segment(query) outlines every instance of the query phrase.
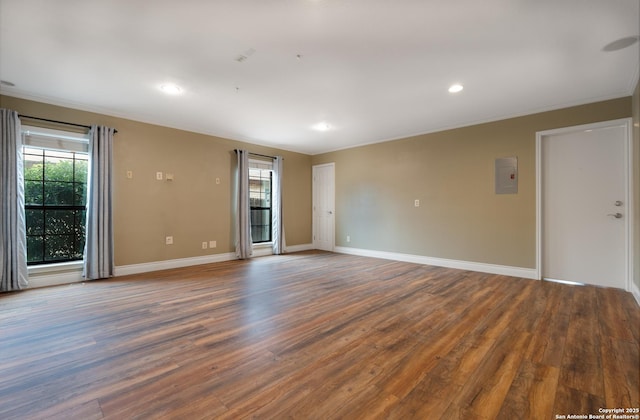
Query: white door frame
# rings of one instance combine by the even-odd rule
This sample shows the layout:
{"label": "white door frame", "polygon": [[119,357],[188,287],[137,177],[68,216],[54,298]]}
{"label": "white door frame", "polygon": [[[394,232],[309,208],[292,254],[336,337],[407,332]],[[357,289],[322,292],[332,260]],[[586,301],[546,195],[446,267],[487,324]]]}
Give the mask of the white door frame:
{"label": "white door frame", "polygon": [[[315,178],[315,172],[316,168],[330,167],[333,168],[333,180],[334,182],[331,188],[334,196],[333,201],[333,208],[331,212],[333,216],[332,236],[332,240],[330,246],[330,250],[333,251],[335,250],[335,162],[330,163],[314,165],[312,167],[312,177]],[[317,232],[316,217],[316,212],[315,208],[317,204],[316,202],[315,185],[315,179],[312,179],[312,229],[313,243],[314,249],[317,245],[317,241],[316,236]]]}
{"label": "white door frame", "polygon": [[631,291],[632,278],[634,270],[633,252],[634,248],[633,238],[634,198],[632,125],[632,118],[614,120],[536,132],[536,279],[542,279],[543,271],[542,260],[543,232],[542,209],[542,141],[545,136],[564,134],[593,129],[598,129],[616,126],[624,126],[626,133],[624,167],[625,179],[625,199],[626,212],[624,220],[625,226],[625,257],[626,261],[625,274],[625,291]]}

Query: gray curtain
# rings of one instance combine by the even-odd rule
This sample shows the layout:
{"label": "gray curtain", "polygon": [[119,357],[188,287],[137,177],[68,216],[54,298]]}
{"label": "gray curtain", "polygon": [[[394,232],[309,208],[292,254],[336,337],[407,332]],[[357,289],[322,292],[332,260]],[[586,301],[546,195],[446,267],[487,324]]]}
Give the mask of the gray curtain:
{"label": "gray curtain", "polygon": [[114,128],[93,125],[91,129],[89,143],[89,168],[86,225],[86,238],[83,273],[83,277],[90,280],[111,277],[114,273],[114,259],[112,201],[112,178],[113,142]]}
{"label": "gray curtain", "polygon": [[251,257],[253,252],[252,247],[251,225],[250,212],[249,187],[249,155],[247,151],[243,150],[236,150],[237,156],[237,207],[235,236],[236,244],[236,256],[240,259],[245,259]]}
{"label": "gray curtain", "polygon": [[285,240],[283,219],[282,188],[283,160],[282,156],[276,156],[273,161],[273,165],[272,172],[273,176],[272,183],[272,212],[273,254],[279,255],[285,252]]}
{"label": "gray curtain", "polygon": [[23,168],[21,127],[18,112],[5,109],[0,109],[0,264],[0,291],[14,291],[23,289],[28,286],[28,276],[26,258],[26,229],[25,222]]}

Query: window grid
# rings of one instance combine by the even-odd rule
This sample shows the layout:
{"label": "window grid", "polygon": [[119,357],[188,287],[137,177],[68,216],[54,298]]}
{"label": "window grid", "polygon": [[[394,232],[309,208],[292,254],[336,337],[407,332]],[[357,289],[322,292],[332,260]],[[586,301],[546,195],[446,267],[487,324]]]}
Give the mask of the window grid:
{"label": "window grid", "polygon": [[272,171],[266,169],[250,168],[249,173],[250,206],[251,214],[251,228],[252,240],[253,244],[260,243],[272,242],[272,211],[271,207],[272,197],[271,189],[272,177]]}
{"label": "window grid", "polygon": [[25,189],[25,211],[27,231],[27,264],[32,265],[82,260],[85,240],[86,200],[86,184],[88,157],[86,153],[69,152],[29,147],[24,147]]}

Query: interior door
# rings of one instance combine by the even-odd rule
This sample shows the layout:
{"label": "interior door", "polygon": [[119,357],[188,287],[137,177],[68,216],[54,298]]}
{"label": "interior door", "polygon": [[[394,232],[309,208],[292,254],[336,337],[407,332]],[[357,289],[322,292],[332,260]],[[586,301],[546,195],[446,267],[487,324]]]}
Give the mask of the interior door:
{"label": "interior door", "polygon": [[333,163],[313,166],[312,174],[313,178],[313,243],[315,249],[330,251],[334,251],[335,223],[335,165]]}
{"label": "interior door", "polygon": [[542,197],[542,278],[560,280],[626,289],[628,273],[628,243],[627,238],[629,226],[628,185],[628,163],[626,147],[628,140],[627,123],[615,122],[573,130],[569,129],[557,133],[543,136],[541,142]]}

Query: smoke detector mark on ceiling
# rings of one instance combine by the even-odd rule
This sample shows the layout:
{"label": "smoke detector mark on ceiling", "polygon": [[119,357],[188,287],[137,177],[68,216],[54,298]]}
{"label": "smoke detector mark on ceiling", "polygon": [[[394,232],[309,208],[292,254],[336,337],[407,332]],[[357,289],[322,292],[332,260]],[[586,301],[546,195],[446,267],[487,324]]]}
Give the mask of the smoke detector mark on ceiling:
{"label": "smoke detector mark on ceiling", "polygon": [[250,57],[256,52],[255,49],[251,48],[249,48],[249,49],[238,55],[234,60],[240,63],[241,63],[245,61]]}
{"label": "smoke detector mark on ceiling", "polygon": [[640,38],[639,36],[631,36],[618,39],[610,43],[603,47],[603,51],[607,52],[611,52],[621,50],[635,44]]}

